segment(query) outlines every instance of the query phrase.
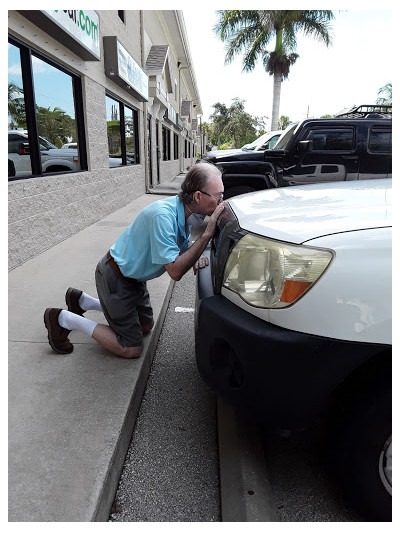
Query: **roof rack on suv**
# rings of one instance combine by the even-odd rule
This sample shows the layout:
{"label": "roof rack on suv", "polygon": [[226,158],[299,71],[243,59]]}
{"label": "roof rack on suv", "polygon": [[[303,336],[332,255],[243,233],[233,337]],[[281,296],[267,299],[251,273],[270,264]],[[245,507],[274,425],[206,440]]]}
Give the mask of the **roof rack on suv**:
{"label": "roof rack on suv", "polygon": [[374,104],[372,105],[364,105],[356,106],[345,112],[339,114],[334,117],[336,118],[391,118],[392,114],[392,105],[378,105]]}

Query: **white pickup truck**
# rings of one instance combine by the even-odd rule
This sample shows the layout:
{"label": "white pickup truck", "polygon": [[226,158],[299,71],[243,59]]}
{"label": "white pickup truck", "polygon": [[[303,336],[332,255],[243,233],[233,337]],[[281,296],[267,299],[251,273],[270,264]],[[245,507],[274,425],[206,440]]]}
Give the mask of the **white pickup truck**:
{"label": "white pickup truck", "polygon": [[[79,171],[80,167],[78,149],[59,149],[43,137],[39,137],[42,167],[43,173],[50,172],[60,172]],[[8,149],[9,171],[9,177],[15,176],[20,177],[27,177],[32,174],[28,135],[25,131],[8,130]]]}
{"label": "white pickup truck", "polygon": [[258,191],[232,198],[218,222],[218,229],[209,249],[209,266],[198,271],[195,321],[197,366],[203,379],[226,401],[272,430],[301,430],[317,419],[325,421],[328,436],[323,447],[328,464],[343,483],[344,490],[368,519],[374,521],[391,521],[392,462],[391,416],[392,346],[392,276],[391,179],[373,179],[358,181],[342,181]]}

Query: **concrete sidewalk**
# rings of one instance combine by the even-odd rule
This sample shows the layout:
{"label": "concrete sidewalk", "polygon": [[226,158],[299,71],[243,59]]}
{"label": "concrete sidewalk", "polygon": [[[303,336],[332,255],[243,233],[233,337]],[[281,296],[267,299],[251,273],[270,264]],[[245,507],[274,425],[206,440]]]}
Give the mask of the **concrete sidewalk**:
{"label": "concrete sidewalk", "polygon": [[[148,286],[154,311],[155,327],[145,341],[145,351],[138,360],[128,360],[111,355],[92,340],[77,332],[71,333],[70,339],[74,346],[73,354],[60,355],[53,352],[47,341],[47,331],[42,320],[45,307],[66,307],[64,297],[67,288],[73,286],[95,296],[94,270],[98,261],[142,208],[160,198],[159,194],[176,194],[184,175],[180,175],[170,184],[164,185],[133,201],[128,205],[13,270],[9,276],[9,522],[38,522],[107,521],[142,397],[173,284],[167,274],[149,282]],[[85,316],[106,324],[103,314],[91,311]]]}
{"label": "concrete sidewalk", "polygon": [[153,194],[172,195],[178,194],[181,189],[181,184],[184,180],[187,172],[186,171],[181,173],[175,177],[171,180],[154,186],[149,192]]}

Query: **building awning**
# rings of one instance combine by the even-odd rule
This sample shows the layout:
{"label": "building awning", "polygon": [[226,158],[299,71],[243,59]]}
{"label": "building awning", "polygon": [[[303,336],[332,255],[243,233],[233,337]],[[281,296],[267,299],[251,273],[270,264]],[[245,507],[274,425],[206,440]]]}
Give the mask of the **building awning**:
{"label": "building awning", "polygon": [[177,112],[169,101],[168,93],[169,94],[173,92],[172,85],[172,77],[169,62],[169,45],[153,45],[151,48],[146,61],[145,68],[146,73],[149,77],[149,96],[154,98],[156,102],[165,107],[164,120],[172,125],[177,126]]}
{"label": "building awning", "polygon": [[86,61],[98,61],[100,58],[100,25],[99,16],[96,11],[84,10],[22,10],[18,12],[74,53]]}
{"label": "building awning", "polygon": [[184,117],[190,117],[191,100],[182,100],[181,109],[181,115]]}
{"label": "building awning", "polygon": [[168,55],[169,45],[153,45],[150,50],[149,54],[146,61],[145,70],[148,76],[162,75],[163,74]]}
{"label": "building awning", "polygon": [[149,81],[148,77],[138,64],[122,45],[118,40],[116,36],[108,36],[103,38],[104,48],[104,57],[105,73],[111,80],[133,96],[138,100],[142,102],[148,101],[149,95]]}

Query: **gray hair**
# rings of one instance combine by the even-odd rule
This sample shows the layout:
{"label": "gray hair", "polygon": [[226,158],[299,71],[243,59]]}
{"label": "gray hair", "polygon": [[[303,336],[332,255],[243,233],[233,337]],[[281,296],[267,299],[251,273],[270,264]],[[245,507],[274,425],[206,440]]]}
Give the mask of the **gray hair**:
{"label": "gray hair", "polygon": [[201,160],[191,167],[186,175],[185,179],[181,185],[181,190],[179,193],[179,197],[185,205],[193,203],[193,194],[197,191],[203,189],[207,184],[214,173],[222,176],[222,173],[218,167],[207,161]]}

